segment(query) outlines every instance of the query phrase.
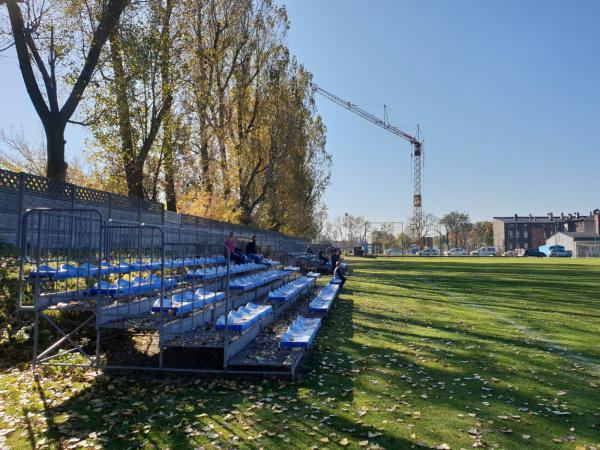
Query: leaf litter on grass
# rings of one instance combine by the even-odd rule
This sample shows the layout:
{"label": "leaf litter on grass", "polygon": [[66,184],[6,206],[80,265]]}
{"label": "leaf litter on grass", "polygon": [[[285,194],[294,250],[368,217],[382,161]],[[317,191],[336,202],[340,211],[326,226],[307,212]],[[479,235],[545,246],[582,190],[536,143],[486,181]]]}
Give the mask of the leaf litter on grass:
{"label": "leaf litter on grass", "polygon": [[[397,286],[408,279],[407,270],[420,272],[431,281],[423,291],[414,283],[412,289],[392,286],[374,296],[344,294],[336,308],[352,306],[349,325],[324,326],[303,381],[298,384],[273,382],[236,382],[192,380],[170,382],[146,381],[141,385],[135,376],[83,380],[70,392],[71,376],[55,373],[42,380],[42,389],[47,393],[59,438],[66,445],[103,443],[119,437],[132,445],[144,446],[145,439],[130,436],[133,429],[143,435],[149,425],[172,444],[189,439],[206,446],[248,446],[243,442],[257,442],[257,447],[276,448],[281,445],[303,442],[307,449],[316,442],[330,446],[369,448],[393,448],[398,440],[430,448],[492,447],[519,448],[531,442],[541,448],[566,443],[584,448],[596,445],[592,437],[600,420],[600,411],[593,401],[599,379],[587,373],[585,366],[539,346],[539,341],[523,335],[516,339],[508,333],[508,323],[495,314],[481,320],[483,311],[462,302],[485,304],[487,309],[494,310],[494,296],[503,296],[502,290],[484,288],[489,272],[479,272],[476,263],[468,263],[469,270],[447,268],[436,272],[434,264],[408,260],[406,267],[396,262],[372,267],[371,275],[356,273],[354,290],[367,285],[384,270]],[[0,390],[9,390],[14,400],[0,419],[0,425],[20,430],[25,420],[17,405],[32,405],[29,416],[45,417],[38,392],[30,390],[30,381],[20,384],[13,381],[23,374],[0,374]],[[449,292],[469,285],[469,294],[443,295],[431,289],[433,285],[448,283],[452,276],[462,280],[442,289]],[[7,435],[11,442],[24,442],[25,436],[14,432]],[[97,436],[90,436],[89,423],[99,425]],[[374,263],[356,262],[358,270]],[[40,420],[34,423],[35,430],[43,430]],[[530,314],[524,311],[520,320],[529,320]],[[328,320],[337,321],[334,313]],[[533,300],[532,310],[539,308]]]}

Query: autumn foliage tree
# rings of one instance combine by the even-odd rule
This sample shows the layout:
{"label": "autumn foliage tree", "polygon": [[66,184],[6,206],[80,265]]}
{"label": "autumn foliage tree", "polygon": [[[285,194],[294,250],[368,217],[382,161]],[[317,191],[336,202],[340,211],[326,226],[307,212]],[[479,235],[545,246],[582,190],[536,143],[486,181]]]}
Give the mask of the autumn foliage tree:
{"label": "autumn foliage tree", "polygon": [[[311,75],[290,53],[285,42],[289,25],[286,10],[273,0],[169,0],[130,3],[125,0],[58,0],[45,9],[33,0],[22,6],[15,0],[0,0],[9,10],[15,43],[26,85],[46,131],[48,175],[65,180],[64,129],[70,119],[88,127],[93,137],[86,161],[90,169],[88,185],[140,198],[165,202],[168,209],[237,222],[313,238],[321,231],[323,219],[322,195],[329,182],[331,159],[325,148],[327,131],[316,109]],[[63,108],[57,108],[58,83],[74,86]],[[64,25],[62,35],[55,32],[53,23]],[[48,55],[49,67],[45,67],[40,48]],[[70,118],[81,101],[77,121]],[[60,76],[55,69],[58,61],[64,61]],[[45,94],[40,93],[38,78],[45,87]],[[32,74],[31,60],[40,76]],[[75,49],[85,49],[83,57]]]}

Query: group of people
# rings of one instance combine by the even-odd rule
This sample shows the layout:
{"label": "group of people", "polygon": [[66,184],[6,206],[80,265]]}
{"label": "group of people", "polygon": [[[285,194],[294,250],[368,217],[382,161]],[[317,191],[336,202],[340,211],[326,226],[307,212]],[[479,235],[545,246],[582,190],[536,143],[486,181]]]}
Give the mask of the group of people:
{"label": "group of people", "polygon": [[[318,257],[319,263],[322,265],[328,265],[330,262],[334,277],[341,280],[340,286],[343,286],[346,280],[344,268],[342,264],[342,258],[341,251],[339,248],[335,248],[329,252],[331,255],[329,259],[327,255],[328,252],[321,249],[319,250]],[[312,250],[309,245],[307,249],[307,253],[313,254]]]}
{"label": "group of people", "polygon": [[235,246],[234,237],[234,233],[230,232],[227,239],[225,241],[225,245],[229,251],[225,251],[224,256],[229,257],[231,261],[237,264],[241,264],[250,261],[260,263],[263,259],[262,255],[258,254],[256,242],[256,235],[252,235],[251,239],[246,246],[245,252]]}
{"label": "group of people", "polygon": [[[230,232],[225,242],[227,249],[223,254],[236,264],[241,264],[250,261],[258,263],[262,262],[263,256],[258,253],[256,239],[256,235],[252,235],[251,240],[246,244],[245,253],[241,249],[235,246],[234,233]],[[321,264],[326,265],[331,261],[331,267],[333,271],[333,277],[340,280],[340,287],[343,287],[346,281],[345,272],[342,263],[342,258],[340,249],[334,249],[329,259],[323,250],[319,250],[318,259]],[[312,254],[312,250],[308,247],[306,252]]]}

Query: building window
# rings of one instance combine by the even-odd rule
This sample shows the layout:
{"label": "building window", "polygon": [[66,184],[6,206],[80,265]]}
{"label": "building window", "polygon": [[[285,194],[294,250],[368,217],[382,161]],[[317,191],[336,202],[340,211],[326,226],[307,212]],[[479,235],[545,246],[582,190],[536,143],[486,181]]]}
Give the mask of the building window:
{"label": "building window", "polygon": [[517,239],[521,238],[520,237],[520,231],[518,230],[517,229],[516,234]]}
{"label": "building window", "polygon": [[513,231],[509,231],[508,234],[508,236],[511,240],[513,237]]}
{"label": "building window", "polygon": [[523,248],[525,248],[526,250],[528,247],[529,249],[528,244],[526,241],[523,246]]}
{"label": "building window", "polygon": [[524,232],[524,238],[526,238],[527,240],[528,236],[528,232],[526,229]]}

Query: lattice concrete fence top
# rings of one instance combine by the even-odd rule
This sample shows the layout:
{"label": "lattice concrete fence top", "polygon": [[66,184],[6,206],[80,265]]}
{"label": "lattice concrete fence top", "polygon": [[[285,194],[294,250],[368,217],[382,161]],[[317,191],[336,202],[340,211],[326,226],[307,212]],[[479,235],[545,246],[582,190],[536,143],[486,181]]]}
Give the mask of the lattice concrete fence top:
{"label": "lattice concrete fence top", "polygon": [[248,240],[252,234],[256,234],[260,245],[270,246],[273,250],[284,251],[299,251],[304,249],[309,241],[303,239],[284,235],[278,232],[254,228],[165,210],[163,204],[159,203],[87,188],[34,175],[0,169],[0,241],[17,247],[22,215],[27,209],[42,207],[55,208],[89,207],[98,210],[106,220],[111,220],[115,222],[142,223],[164,226],[170,230],[175,228],[184,229],[199,229],[205,232],[206,243],[222,243],[231,230],[242,240]]}

